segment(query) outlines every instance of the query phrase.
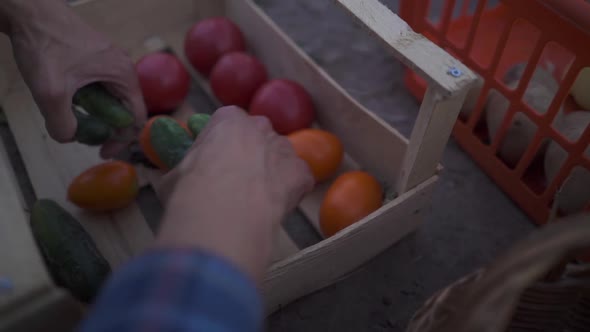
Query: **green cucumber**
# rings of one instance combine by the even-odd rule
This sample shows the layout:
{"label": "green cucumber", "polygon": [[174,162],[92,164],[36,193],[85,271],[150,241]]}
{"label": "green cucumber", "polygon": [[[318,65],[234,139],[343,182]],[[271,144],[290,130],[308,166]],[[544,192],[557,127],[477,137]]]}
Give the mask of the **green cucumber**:
{"label": "green cucumber", "polygon": [[100,83],[92,83],[79,89],[73,97],[73,103],[83,108],[87,113],[100,119],[113,127],[118,129],[128,127],[134,124],[135,120],[133,114],[125,108],[121,101],[108,92]]}
{"label": "green cucumber", "polygon": [[199,135],[201,131],[205,128],[209,121],[211,117],[210,115],[201,113],[199,113],[191,116],[188,121],[188,126],[190,130],[193,134],[195,138]]}
{"label": "green cucumber", "polygon": [[32,209],[30,219],[32,231],[50,271],[55,281],[58,285],[67,289],[79,300],[87,303],[92,301],[105,280],[111,272],[110,265],[100,253],[92,239],[75,218],[55,202],[47,199],[41,199],[36,202]]}
{"label": "green cucumber", "polygon": [[77,142],[91,146],[102,145],[112,137],[114,132],[112,127],[97,117],[74,110],[74,114],[77,120],[77,128],[75,136]]}
{"label": "green cucumber", "polygon": [[162,117],[155,120],[151,126],[150,131],[150,139],[153,149],[165,166],[172,170],[184,157],[192,145],[193,143],[193,139],[186,129],[181,126],[176,120],[170,117]]}

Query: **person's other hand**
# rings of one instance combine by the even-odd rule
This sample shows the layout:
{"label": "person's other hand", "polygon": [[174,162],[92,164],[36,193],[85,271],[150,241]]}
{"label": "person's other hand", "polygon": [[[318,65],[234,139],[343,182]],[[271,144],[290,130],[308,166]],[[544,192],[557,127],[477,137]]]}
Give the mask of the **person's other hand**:
{"label": "person's other hand", "polygon": [[[146,118],[145,106],[133,64],[128,56],[112,45],[110,41],[89,26],[61,0],[27,1],[16,1],[14,6],[28,6],[28,8],[16,8],[12,13],[9,33],[19,69],[45,119],[47,129],[51,137],[60,142],[68,142],[73,141],[77,126],[77,121],[72,111],[72,97],[79,88],[93,82],[102,82],[111,93],[120,99],[129,110],[133,112],[138,126],[142,125]],[[111,157],[125,146],[125,142],[112,142],[103,145],[101,153],[104,158]],[[118,136],[132,137],[130,129]]]}
{"label": "person's other hand", "polygon": [[263,275],[271,253],[275,233],[286,214],[295,208],[304,194],[313,187],[313,178],[307,165],[299,158],[288,140],[274,132],[267,118],[250,116],[237,107],[223,107],[215,113],[183,161],[165,177],[164,181],[174,184],[168,199],[162,224],[157,241],[157,247],[201,248],[226,257],[259,281]]}

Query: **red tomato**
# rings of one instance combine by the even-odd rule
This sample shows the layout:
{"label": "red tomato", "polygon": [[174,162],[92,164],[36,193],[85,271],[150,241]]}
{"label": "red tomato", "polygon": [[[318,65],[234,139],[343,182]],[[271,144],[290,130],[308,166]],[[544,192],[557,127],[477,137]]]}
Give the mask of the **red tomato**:
{"label": "red tomato", "polygon": [[193,25],[187,33],[185,38],[184,47],[185,53],[191,64],[203,75],[208,76],[213,67],[222,56],[230,52],[241,51],[246,51],[246,44],[242,32],[233,22],[226,18],[220,17],[215,17],[203,20]]}
{"label": "red tomato", "polygon": [[265,116],[269,119],[273,126],[275,131],[282,135],[287,135],[298,130],[310,127],[315,119],[315,109],[311,97],[302,86],[293,81],[287,80],[272,80],[263,85],[256,93],[250,105],[249,111],[251,115],[260,115]]}
{"label": "red tomato", "polygon": [[171,54],[162,52],[158,52],[149,54],[140,59],[136,65],[136,69],[139,81],[146,105],[150,114],[170,113],[184,101],[189,91],[190,85],[190,76],[178,58]]}
{"label": "red tomato", "polygon": [[266,82],[268,77],[264,66],[255,58],[243,52],[234,52],[223,56],[216,64],[211,72],[210,79],[211,88],[213,92],[222,104],[227,105],[236,105],[241,107],[247,109],[254,95],[260,86]]}

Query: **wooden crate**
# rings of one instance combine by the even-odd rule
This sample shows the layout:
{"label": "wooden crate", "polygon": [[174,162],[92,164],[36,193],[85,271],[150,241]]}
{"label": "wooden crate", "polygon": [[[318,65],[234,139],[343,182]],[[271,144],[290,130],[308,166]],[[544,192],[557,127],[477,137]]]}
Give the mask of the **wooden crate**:
{"label": "wooden crate", "polygon": [[[414,69],[429,82],[429,88],[409,140],[354,100],[300,49],[250,0],[126,0],[95,0],[75,2],[72,7],[88,22],[136,58],[148,52],[163,48],[173,50],[190,69],[184,56],[182,46],[185,33],[192,24],[205,17],[222,14],[237,23],[244,32],[250,49],[266,66],[271,76],[293,79],[303,85],[312,95],[318,112],[317,125],[334,133],[342,140],[347,154],[342,170],[363,168],[388,185],[390,198],[380,209],[336,235],[305,248],[298,248],[283,229],[276,240],[274,260],[261,287],[270,313],[298,298],[334,283],[417,228],[429,207],[432,191],[441,169],[439,161],[467,91],[475,78],[469,69],[434,44],[415,32],[377,0],[337,0],[342,6],[386,44],[400,61]],[[37,197],[54,199],[74,214],[94,239],[106,259],[115,268],[149,246],[154,235],[137,203],[119,212],[106,215],[92,215],[79,210],[66,200],[67,185],[77,174],[100,161],[96,149],[78,144],[58,144],[49,138],[38,110],[14,63],[8,40],[3,36],[0,45],[0,100]],[[26,225],[26,206],[18,200],[19,194],[5,154],[0,154],[1,209],[4,217],[0,222],[0,278],[9,278],[14,283],[12,292],[0,292],[0,329],[32,331],[30,323],[55,318],[56,311],[67,312],[74,322],[82,315],[82,309],[73,303],[66,293],[52,284]],[[307,196],[298,207],[314,227],[318,228],[318,212],[321,199],[326,189],[324,184]],[[142,172],[157,193],[160,173]],[[191,69],[192,77],[207,90],[207,84]],[[183,118],[191,108],[184,107],[176,115]]]}

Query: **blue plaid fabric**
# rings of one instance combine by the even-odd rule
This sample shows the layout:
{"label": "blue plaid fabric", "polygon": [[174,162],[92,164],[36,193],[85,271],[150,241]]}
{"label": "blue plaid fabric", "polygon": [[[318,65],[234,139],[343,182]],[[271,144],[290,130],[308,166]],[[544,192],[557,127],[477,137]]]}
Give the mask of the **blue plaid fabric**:
{"label": "blue plaid fabric", "polygon": [[80,332],[194,332],[232,332],[236,331],[251,332],[262,332],[263,316],[263,308],[261,298],[253,282],[225,260],[201,251],[166,250],[149,252],[134,259],[114,273],[98,297],[86,320],[80,326]]}

